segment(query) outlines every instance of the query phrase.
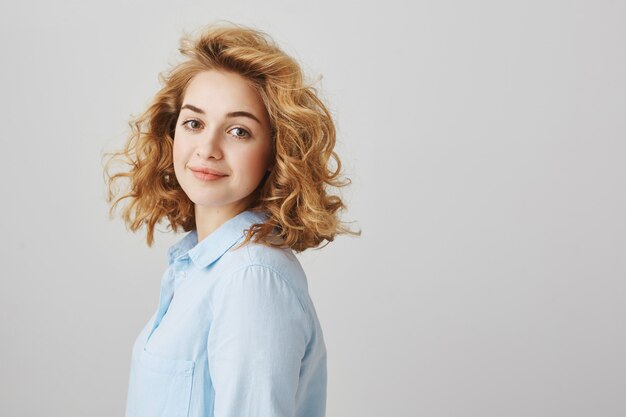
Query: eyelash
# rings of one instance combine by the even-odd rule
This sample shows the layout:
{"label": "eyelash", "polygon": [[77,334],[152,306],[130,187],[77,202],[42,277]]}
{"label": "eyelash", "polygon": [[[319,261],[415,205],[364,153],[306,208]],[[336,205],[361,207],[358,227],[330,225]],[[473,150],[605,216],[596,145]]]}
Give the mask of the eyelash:
{"label": "eyelash", "polygon": [[[200,123],[198,120],[194,119],[189,119],[182,123],[182,125],[184,129],[190,132],[196,132],[198,129],[189,128],[188,126],[189,122],[195,122]],[[237,139],[246,139],[250,137],[252,137],[251,136],[250,132],[245,129],[241,127],[234,127],[231,130],[235,129],[239,129],[244,132],[245,132],[245,136],[243,136],[231,135]]]}

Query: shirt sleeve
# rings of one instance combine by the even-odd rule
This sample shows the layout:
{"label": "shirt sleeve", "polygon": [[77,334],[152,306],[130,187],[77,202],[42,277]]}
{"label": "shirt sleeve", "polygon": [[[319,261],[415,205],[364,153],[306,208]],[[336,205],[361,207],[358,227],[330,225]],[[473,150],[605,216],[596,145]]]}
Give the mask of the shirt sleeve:
{"label": "shirt sleeve", "polygon": [[213,306],[213,319],[208,336],[207,347],[209,370],[215,393],[214,417],[295,417],[295,398],[298,385],[301,363],[308,342],[309,322],[296,294],[286,281],[271,268],[256,265],[244,267],[228,277],[222,277],[226,280],[216,295]]}

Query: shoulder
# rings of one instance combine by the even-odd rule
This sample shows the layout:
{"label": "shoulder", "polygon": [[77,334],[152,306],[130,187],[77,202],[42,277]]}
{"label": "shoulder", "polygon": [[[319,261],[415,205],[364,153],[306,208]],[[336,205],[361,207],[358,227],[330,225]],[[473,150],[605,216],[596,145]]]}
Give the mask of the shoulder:
{"label": "shoulder", "polygon": [[248,242],[247,244],[240,247],[236,245],[224,255],[229,265],[233,275],[240,275],[247,272],[249,276],[251,271],[263,271],[276,279],[284,280],[286,284],[293,288],[295,292],[300,293],[308,291],[307,277],[298,259],[290,248],[279,248],[271,247],[255,242]]}
{"label": "shoulder", "polygon": [[308,303],[308,293],[306,277],[300,264],[291,249],[274,248],[251,242],[226,254],[229,265],[228,271],[223,271],[217,282],[213,303],[217,311],[221,306],[228,305],[230,309],[238,305],[245,311],[252,312],[256,315],[265,314],[277,317],[290,317],[294,320],[304,320],[308,329],[312,328],[309,317],[311,312]]}
{"label": "shoulder", "polygon": [[229,298],[250,297],[273,299],[275,303],[292,302],[304,311],[308,311],[308,289],[307,278],[300,263],[290,248],[276,248],[254,242],[250,242],[242,246],[234,245],[221,259],[222,265],[215,287],[213,303],[223,302]]}

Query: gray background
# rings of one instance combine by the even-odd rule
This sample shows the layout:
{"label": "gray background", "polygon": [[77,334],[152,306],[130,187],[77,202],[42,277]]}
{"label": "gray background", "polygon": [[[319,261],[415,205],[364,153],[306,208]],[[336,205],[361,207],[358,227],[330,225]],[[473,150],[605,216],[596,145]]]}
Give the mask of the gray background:
{"label": "gray background", "polygon": [[143,234],[129,234],[119,218],[108,220],[101,163],[102,152],[119,148],[125,138],[129,116],[141,112],[159,86],[157,75],[177,60],[179,35],[219,18],[265,29],[302,64],[310,77],[324,76],[318,84],[338,123],[338,151],[354,186],[343,192],[350,209],[343,217],[364,230],[361,238],[340,237],[324,249],[301,254],[329,351],[328,416],[354,417],[395,416],[626,416],[626,282],[626,5],[620,1],[476,1],[380,2],[163,2],[38,1],[0,5],[2,114],[2,278],[0,282],[0,416],[120,416],[124,410],[132,341],[156,307],[166,248],[180,236],[158,233],[155,247],[146,247]]}

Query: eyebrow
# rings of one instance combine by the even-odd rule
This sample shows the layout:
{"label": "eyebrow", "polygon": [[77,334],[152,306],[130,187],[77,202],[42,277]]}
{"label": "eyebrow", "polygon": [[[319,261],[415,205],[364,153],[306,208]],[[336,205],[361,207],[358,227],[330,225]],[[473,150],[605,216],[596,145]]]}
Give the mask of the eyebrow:
{"label": "eyebrow", "polygon": [[[252,119],[256,121],[257,123],[262,124],[260,120],[255,116],[251,113],[244,111],[236,111],[228,113],[227,112],[227,117],[247,117]],[[206,114],[203,110],[193,105],[189,104],[184,104],[186,105],[182,106],[181,111],[184,109],[188,109],[197,113],[202,114]]]}

